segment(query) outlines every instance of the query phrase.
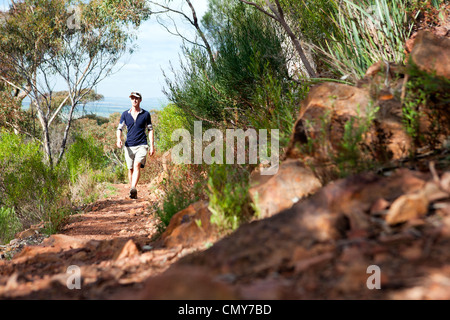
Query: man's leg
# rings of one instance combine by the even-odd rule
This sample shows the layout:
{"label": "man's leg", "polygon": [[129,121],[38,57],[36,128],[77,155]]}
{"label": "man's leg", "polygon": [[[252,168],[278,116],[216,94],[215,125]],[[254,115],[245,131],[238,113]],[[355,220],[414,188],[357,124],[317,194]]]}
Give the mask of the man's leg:
{"label": "man's leg", "polygon": [[131,186],[130,197],[135,199],[136,197],[137,199],[137,192],[136,188],[141,174],[141,168],[145,167],[147,153],[148,151],[148,147],[146,146],[141,146],[139,147],[138,147],[135,154],[134,161],[131,173]]}
{"label": "man's leg", "polygon": [[131,189],[136,188],[137,185],[140,177],[141,163],[139,162],[135,162],[132,170],[130,170],[131,172],[131,180],[130,178],[131,184]]}
{"label": "man's leg", "polygon": [[128,179],[130,187],[130,192],[129,196],[133,199],[137,198],[137,192],[134,186],[134,190],[133,188],[133,178],[134,172],[135,154],[133,148],[127,147],[126,146],[125,153],[125,157],[128,169]]}
{"label": "man's leg", "polygon": [[133,168],[132,168],[128,170],[128,179],[130,187],[131,190],[132,187],[132,182],[133,170],[134,172]]}
{"label": "man's leg", "polygon": [[139,170],[140,168],[140,164],[138,164],[139,166],[134,165],[133,168],[134,169],[129,170],[130,191],[130,198],[135,199],[137,199],[137,191],[136,186],[139,179],[140,174]]}

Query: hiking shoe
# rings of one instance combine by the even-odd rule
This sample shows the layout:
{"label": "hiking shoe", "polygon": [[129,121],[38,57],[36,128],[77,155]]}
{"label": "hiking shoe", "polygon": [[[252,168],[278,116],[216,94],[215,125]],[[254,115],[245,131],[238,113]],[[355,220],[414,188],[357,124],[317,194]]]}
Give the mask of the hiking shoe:
{"label": "hiking shoe", "polygon": [[133,199],[137,199],[137,192],[136,188],[131,188],[130,193],[130,198]]}

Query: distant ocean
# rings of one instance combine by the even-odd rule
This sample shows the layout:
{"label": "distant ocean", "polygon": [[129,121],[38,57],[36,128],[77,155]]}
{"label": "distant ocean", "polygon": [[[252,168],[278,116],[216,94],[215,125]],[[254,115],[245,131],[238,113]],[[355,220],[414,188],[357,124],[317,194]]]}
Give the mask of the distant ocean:
{"label": "distant ocean", "polygon": [[[75,116],[76,118],[87,114],[94,114],[98,116],[104,117],[108,117],[112,114],[117,112],[121,113],[131,107],[131,103],[129,98],[125,97],[104,97],[104,99],[94,102],[87,103],[85,106],[81,105],[78,106]],[[170,102],[165,98],[154,97],[152,98],[144,98],[140,107],[148,111],[157,110],[161,110]],[[26,109],[29,107],[29,102],[26,98],[23,102],[23,108]]]}

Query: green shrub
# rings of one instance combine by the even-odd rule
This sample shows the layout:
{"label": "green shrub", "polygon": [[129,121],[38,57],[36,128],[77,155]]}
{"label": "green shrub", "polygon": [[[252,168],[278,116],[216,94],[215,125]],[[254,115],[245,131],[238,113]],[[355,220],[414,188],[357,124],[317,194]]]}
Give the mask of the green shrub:
{"label": "green shrub", "polygon": [[[433,149],[439,148],[442,136],[447,136],[450,130],[448,126],[442,119],[446,119],[447,107],[450,100],[450,80],[437,76],[433,73],[428,73],[420,69],[410,61],[407,71],[409,76],[405,88],[405,93],[402,108],[403,123],[407,133],[411,136],[413,143],[413,154],[415,149],[428,145]],[[430,120],[429,126],[423,126],[425,118]]]}
{"label": "green shrub", "polygon": [[[168,98],[188,113],[188,131],[193,125],[193,121],[203,120],[205,129],[210,125],[218,129],[229,127],[245,128],[252,125],[248,115],[256,115],[267,116],[269,111],[263,106],[258,105],[260,101],[253,101],[253,95],[268,74],[278,79],[288,80],[288,73],[286,65],[288,59],[285,55],[279,35],[279,31],[269,17],[249,6],[239,2],[212,1],[204,20],[211,45],[217,54],[213,63],[205,50],[200,47],[185,48],[183,53],[185,58],[181,65],[182,70],[174,75],[173,80],[166,77],[168,88],[166,92]],[[259,64],[258,69],[253,64]]]}
{"label": "green shrub", "polygon": [[161,110],[158,114],[158,128],[155,133],[156,146],[158,151],[164,152],[168,150],[174,146],[177,142],[171,141],[171,137],[173,132],[177,129],[181,129],[187,127],[187,117],[183,110],[177,106],[173,104],[169,104]]}
{"label": "green shrub", "polygon": [[368,151],[364,144],[364,140],[372,125],[379,107],[374,107],[372,102],[367,112],[366,118],[361,117],[359,108],[358,108],[356,117],[352,117],[345,123],[343,136],[339,148],[338,154],[334,157],[334,161],[336,162],[339,169],[339,175],[343,177],[360,172],[361,171],[366,170],[372,165],[370,161],[364,157],[366,152]]}
{"label": "green shrub", "polygon": [[[179,183],[173,183],[167,186],[167,192],[165,197],[162,203],[162,208],[156,206],[156,214],[160,221],[157,228],[160,233],[166,229],[170,222],[173,216],[178,212],[186,208],[196,200],[192,198],[191,194],[188,190],[184,190]],[[167,184],[167,181],[163,182]]]}
{"label": "green shrub", "polygon": [[9,241],[13,239],[15,234],[21,230],[22,226],[19,219],[15,213],[14,209],[7,208],[3,207],[0,207],[0,244],[8,243]]}
{"label": "green shrub", "polygon": [[280,148],[284,148],[289,144],[292,129],[298,116],[298,107],[300,103],[306,96],[309,89],[307,85],[302,84],[298,84],[294,82],[288,83],[273,75],[270,70],[260,62],[254,61],[252,65],[255,77],[260,77],[259,80],[260,85],[255,88],[252,95],[252,99],[254,106],[254,110],[248,110],[245,116],[249,121],[251,126],[256,129],[279,129]]}
{"label": "green shrub", "polygon": [[350,81],[355,82],[363,77],[369,67],[379,61],[393,62],[401,64],[405,57],[404,43],[411,33],[412,22],[408,21],[407,6],[408,0],[391,1],[385,0],[363,0],[359,1],[347,0],[339,1],[333,0],[334,7],[333,20],[337,27],[328,36],[329,40],[324,44],[320,45],[319,53],[324,55],[333,70]]}
{"label": "green shrub", "polygon": [[37,142],[28,140],[23,136],[4,131],[0,131],[0,206],[9,208],[13,208],[22,225],[26,228],[32,224],[44,221],[48,223],[53,219],[52,214],[70,207],[70,197],[68,193],[68,184],[66,172],[59,168],[50,168],[43,162],[44,156]]}
{"label": "green shrub", "polygon": [[66,222],[68,217],[72,214],[71,206],[67,206],[56,207],[58,206],[51,207],[47,213],[47,215],[44,226],[43,232],[48,235],[54,234],[60,231]]}
{"label": "green shrub", "polygon": [[105,154],[103,147],[99,141],[95,140],[93,136],[81,135],[76,135],[73,143],[68,148],[64,160],[59,167],[67,172],[70,182],[70,192],[72,201],[75,205],[80,206],[86,205],[94,202],[99,199],[101,192],[101,182],[124,182],[127,177],[126,168],[119,164],[111,163]]}
{"label": "green shrub", "polygon": [[[101,181],[115,183],[125,183],[127,180],[127,172],[125,163],[123,149],[116,148],[116,130],[121,114],[119,113],[112,113],[108,119],[94,116],[87,116],[75,120],[73,125],[74,129],[72,132],[71,142],[67,149],[71,149],[69,156],[65,155],[66,160],[68,158],[69,164],[63,165],[73,168],[72,172],[77,172],[80,168],[77,163],[85,159],[89,164],[89,168],[94,170],[98,180]],[[88,153],[84,152],[88,149]]]}
{"label": "green shrub", "polygon": [[73,183],[76,181],[78,176],[87,170],[97,170],[105,168],[108,160],[104,155],[103,149],[101,145],[95,141],[93,137],[86,138],[78,135],[75,139],[74,143],[70,145],[66,153],[64,165],[69,174],[70,181]]}
{"label": "green shrub", "polygon": [[231,165],[220,165],[214,164],[210,166],[208,181],[208,185],[209,209],[212,213],[211,222],[218,226],[219,229],[226,232],[237,229],[241,223],[249,220],[252,214],[251,200],[248,193],[249,183],[248,172],[238,167]]}
{"label": "green shrub", "polygon": [[201,199],[207,198],[204,192],[205,179],[203,172],[204,170],[202,165],[180,165],[169,168],[168,175],[160,184],[159,187],[164,193],[163,199],[161,199],[160,203],[155,203],[153,207],[160,222],[157,227],[159,233],[163,232],[169,224],[173,216],[178,212],[186,208],[191,204]]}

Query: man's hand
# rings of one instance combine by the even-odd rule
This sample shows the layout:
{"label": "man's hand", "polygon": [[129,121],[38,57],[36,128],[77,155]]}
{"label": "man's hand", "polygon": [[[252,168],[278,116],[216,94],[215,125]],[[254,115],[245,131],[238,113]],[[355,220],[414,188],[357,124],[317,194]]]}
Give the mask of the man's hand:
{"label": "man's hand", "polygon": [[117,140],[117,143],[116,144],[118,148],[122,148],[123,143],[122,140]]}
{"label": "man's hand", "polygon": [[155,150],[154,146],[152,145],[150,145],[149,151],[149,155],[152,156],[154,154]]}

